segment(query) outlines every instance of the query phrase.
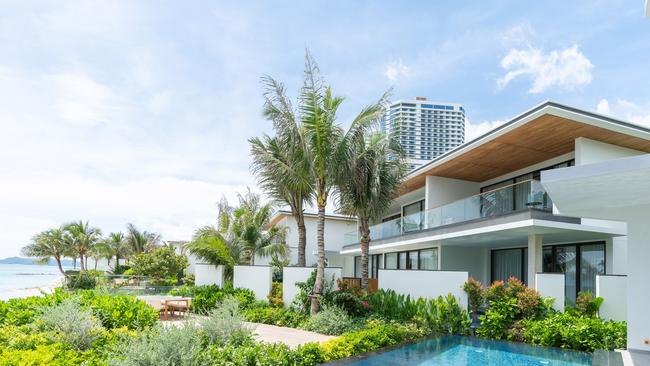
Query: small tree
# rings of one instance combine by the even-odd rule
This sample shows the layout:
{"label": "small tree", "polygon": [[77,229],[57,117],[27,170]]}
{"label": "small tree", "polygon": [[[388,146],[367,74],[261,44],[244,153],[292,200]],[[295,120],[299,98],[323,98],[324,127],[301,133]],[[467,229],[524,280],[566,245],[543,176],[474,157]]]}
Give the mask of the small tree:
{"label": "small tree", "polygon": [[169,246],[164,246],[153,250],[147,253],[136,254],[132,259],[132,269],[136,275],[146,276],[158,279],[168,279],[175,276],[187,267],[188,263],[186,256],[176,254],[175,249]]}

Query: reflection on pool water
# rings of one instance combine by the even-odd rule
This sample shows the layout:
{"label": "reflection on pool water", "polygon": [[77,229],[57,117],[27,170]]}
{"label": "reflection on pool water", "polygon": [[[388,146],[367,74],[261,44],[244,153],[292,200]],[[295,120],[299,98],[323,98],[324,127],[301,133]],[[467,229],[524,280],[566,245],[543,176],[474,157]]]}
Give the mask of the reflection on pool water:
{"label": "reflection on pool water", "polygon": [[467,366],[509,365],[526,366],[568,366],[591,365],[592,361],[591,354],[553,348],[534,346],[518,343],[486,340],[470,337],[447,336],[427,340],[376,354],[360,359],[350,359],[331,363],[335,365],[365,366],[372,365],[414,365]]}

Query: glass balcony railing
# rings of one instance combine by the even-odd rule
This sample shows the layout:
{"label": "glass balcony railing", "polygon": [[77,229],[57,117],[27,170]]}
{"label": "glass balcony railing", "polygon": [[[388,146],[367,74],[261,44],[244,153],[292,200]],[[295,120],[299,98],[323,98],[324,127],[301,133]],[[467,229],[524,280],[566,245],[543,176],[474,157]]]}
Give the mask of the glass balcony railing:
{"label": "glass balcony railing", "polygon": [[[370,227],[370,235],[372,240],[379,240],[402,235],[411,232],[424,230],[477,219],[498,216],[529,208],[548,210],[552,209],[552,201],[538,180],[527,180],[458,200],[445,205],[377,224]],[[344,245],[359,243],[358,231],[354,231],[344,234]]]}

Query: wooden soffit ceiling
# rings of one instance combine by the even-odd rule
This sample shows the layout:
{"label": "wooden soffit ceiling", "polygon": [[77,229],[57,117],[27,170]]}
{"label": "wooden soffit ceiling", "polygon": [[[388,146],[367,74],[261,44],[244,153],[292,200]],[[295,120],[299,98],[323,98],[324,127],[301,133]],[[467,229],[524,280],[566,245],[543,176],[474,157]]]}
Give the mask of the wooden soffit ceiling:
{"label": "wooden soffit ceiling", "polygon": [[477,182],[482,182],[573,151],[576,138],[583,137],[607,143],[650,153],[650,141],[636,137],[553,115],[545,114],[515,129],[495,138],[452,159],[424,170],[404,183],[402,191],[407,192],[420,188],[425,185],[425,179],[427,175],[432,175]]}

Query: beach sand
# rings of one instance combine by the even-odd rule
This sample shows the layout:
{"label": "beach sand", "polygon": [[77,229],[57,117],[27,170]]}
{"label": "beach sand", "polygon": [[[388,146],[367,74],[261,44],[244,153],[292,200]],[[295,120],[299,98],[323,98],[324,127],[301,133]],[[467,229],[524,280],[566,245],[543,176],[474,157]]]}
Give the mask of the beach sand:
{"label": "beach sand", "polygon": [[50,294],[54,292],[54,289],[63,285],[64,280],[63,276],[62,276],[52,283],[46,286],[27,288],[21,289],[17,289],[5,291],[0,292],[0,300],[6,300],[14,298],[21,298],[35,296],[41,296],[44,294]]}

